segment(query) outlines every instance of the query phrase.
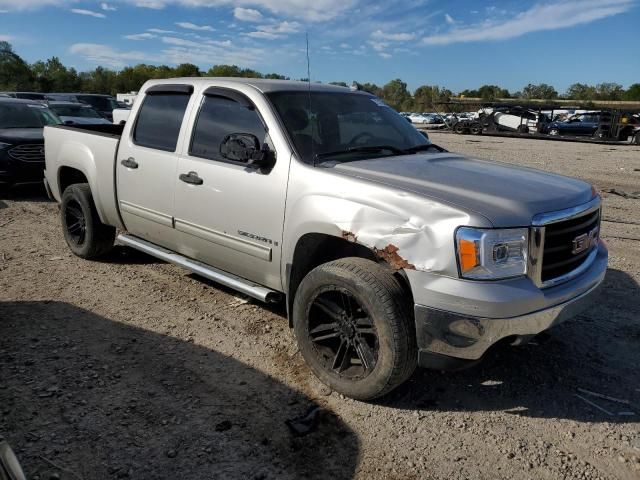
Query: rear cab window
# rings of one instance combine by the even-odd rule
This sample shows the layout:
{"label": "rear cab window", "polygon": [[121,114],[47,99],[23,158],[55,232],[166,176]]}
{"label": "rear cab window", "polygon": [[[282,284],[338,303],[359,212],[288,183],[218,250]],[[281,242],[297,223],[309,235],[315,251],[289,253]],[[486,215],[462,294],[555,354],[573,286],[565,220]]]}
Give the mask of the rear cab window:
{"label": "rear cab window", "polygon": [[[142,105],[138,113],[133,132],[133,141],[136,145],[164,151],[172,152],[176,150],[179,134],[193,88],[187,85],[180,86],[156,86],[148,89]],[[185,87],[173,89],[169,87]]]}

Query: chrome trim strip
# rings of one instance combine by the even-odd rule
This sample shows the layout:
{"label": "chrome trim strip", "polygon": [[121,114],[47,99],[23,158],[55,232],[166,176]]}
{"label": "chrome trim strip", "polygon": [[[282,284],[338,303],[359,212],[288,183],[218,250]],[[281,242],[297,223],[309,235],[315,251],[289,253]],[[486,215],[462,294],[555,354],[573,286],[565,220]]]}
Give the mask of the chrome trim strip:
{"label": "chrome trim strip", "polygon": [[279,293],[266,287],[256,284],[238,276],[215,268],[198,261],[183,256],[164,248],[134,236],[126,234],[121,234],[117,236],[117,241],[125,245],[148,254],[165,261],[178,265],[206,278],[250,296],[264,302],[276,302],[280,297]]}
{"label": "chrome trim strip", "polygon": [[534,215],[532,223],[533,226],[544,226],[550,224],[568,220],[587,214],[600,208],[601,204],[601,198],[597,196],[590,201],[584,204],[574,207],[562,210]]}
{"label": "chrome trim strip", "polygon": [[124,201],[120,199],[120,211],[128,213],[144,219],[150,221],[157,223],[170,228],[173,228],[173,217],[169,215],[159,212]]}
{"label": "chrome trim strip", "polygon": [[176,218],[175,223],[176,230],[189,234],[204,240],[254,257],[269,262],[272,260],[272,249],[266,246],[260,245],[237,238],[225,233],[220,232]]}

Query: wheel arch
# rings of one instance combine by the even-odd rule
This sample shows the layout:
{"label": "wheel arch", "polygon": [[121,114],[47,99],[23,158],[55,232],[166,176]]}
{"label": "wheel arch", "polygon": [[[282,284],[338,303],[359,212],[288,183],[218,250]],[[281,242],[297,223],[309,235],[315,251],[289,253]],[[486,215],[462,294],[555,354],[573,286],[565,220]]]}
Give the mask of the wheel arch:
{"label": "wheel arch", "polygon": [[404,291],[413,299],[407,276],[402,269],[394,268],[386,259],[373,249],[356,242],[352,234],[343,231],[341,236],[315,232],[302,235],[298,240],[293,251],[291,261],[286,264],[286,307],[290,326],[292,326],[292,308],[295,295],[300,284],[306,275],[313,269],[322,264],[343,258],[352,257],[362,258],[380,264],[386,265],[394,273]]}

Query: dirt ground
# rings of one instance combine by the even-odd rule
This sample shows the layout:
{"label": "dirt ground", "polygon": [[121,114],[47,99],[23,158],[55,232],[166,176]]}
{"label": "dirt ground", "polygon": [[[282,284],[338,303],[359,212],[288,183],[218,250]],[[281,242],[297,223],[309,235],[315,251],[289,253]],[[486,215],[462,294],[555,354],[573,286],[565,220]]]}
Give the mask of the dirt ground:
{"label": "dirt ground", "polygon": [[[30,479],[295,479],[299,478],[370,479],[640,479],[640,200],[619,195],[640,191],[640,147],[593,145],[432,133],[432,140],[450,150],[580,177],[603,191],[604,203],[603,235],[610,247],[611,259],[604,292],[594,308],[521,347],[504,346],[490,352],[480,365],[457,374],[418,370],[408,383],[378,402],[367,404],[343,398],[319,385],[303,364],[281,307],[267,308],[170,265],[120,246],[103,262],[86,262],[69,254],[61,234],[56,205],[47,201],[39,190],[19,189],[0,202],[0,433],[11,442]],[[317,407],[321,409],[307,436],[295,437],[285,422]],[[620,403],[583,394],[579,387],[629,402]],[[580,399],[577,394],[598,405],[600,409]]]}

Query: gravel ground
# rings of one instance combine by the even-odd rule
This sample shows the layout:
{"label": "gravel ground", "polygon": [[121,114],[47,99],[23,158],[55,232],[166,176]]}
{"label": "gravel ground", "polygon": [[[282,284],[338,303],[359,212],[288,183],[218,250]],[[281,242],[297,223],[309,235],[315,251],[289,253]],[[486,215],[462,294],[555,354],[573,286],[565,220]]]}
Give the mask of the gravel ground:
{"label": "gravel ground", "polygon": [[[103,262],[87,262],[70,255],[61,235],[56,205],[46,201],[38,190],[18,189],[0,203],[0,432],[11,442],[31,479],[189,478],[260,479],[332,478],[463,479],[640,479],[640,287],[640,200],[605,192],[603,232],[612,254],[603,296],[591,310],[520,347],[503,346],[491,351],[480,365],[457,374],[419,370],[407,384],[371,405],[343,398],[318,384],[303,364],[281,308],[266,308],[170,265],[120,246]],[[534,167],[584,178],[600,191],[640,192],[640,147],[606,146],[432,133],[433,140],[452,151]],[[284,421],[318,410],[307,436],[295,437]],[[625,404],[588,396],[609,414],[576,397],[579,387],[630,402]]]}

